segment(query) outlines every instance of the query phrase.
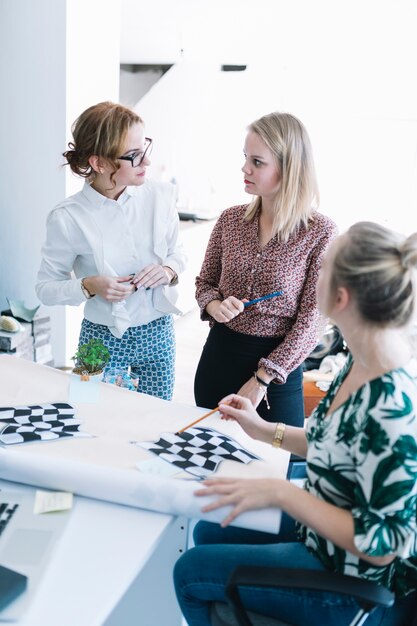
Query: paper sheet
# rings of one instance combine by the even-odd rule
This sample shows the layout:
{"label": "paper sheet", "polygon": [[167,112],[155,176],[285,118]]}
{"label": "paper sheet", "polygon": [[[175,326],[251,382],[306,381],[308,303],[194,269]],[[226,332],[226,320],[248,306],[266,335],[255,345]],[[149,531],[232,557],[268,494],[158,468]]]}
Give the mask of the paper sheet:
{"label": "paper sheet", "polygon": [[[88,497],[165,513],[216,522],[222,522],[231,508],[227,507],[208,513],[201,513],[201,507],[215,499],[214,497],[195,497],[194,491],[201,488],[201,483],[193,480],[184,480],[155,475],[143,474],[135,470],[117,470],[113,468],[84,464],[66,459],[43,458],[28,452],[24,455],[15,453],[12,449],[0,450],[0,474],[3,479],[30,484],[45,488],[69,492]],[[240,515],[235,522],[236,526],[255,529],[273,533],[278,532],[282,513],[276,509],[266,509],[261,511],[248,512]]]}
{"label": "paper sheet", "polygon": [[157,475],[172,476],[178,473],[178,469],[174,466],[168,462],[157,457],[155,458],[147,459],[136,463],[137,469],[142,472],[148,474]]}
{"label": "paper sheet", "polygon": [[92,378],[88,381],[82,381],[80,376],[73,374],[70,375],[69,397],[69,401],[73,403],[83,402],[90,403],[98,403],[100,391],[101,387],[98,385],[99,380]]}

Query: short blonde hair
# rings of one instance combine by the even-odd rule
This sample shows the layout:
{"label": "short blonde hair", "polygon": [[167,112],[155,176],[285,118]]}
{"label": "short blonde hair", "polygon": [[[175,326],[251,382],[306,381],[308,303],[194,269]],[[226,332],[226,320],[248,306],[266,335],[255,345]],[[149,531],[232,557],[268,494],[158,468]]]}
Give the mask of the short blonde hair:
{"label": "short blonde hair", "polygon": [[118,159],[124,149],[127,133],[131,126],[138,123],[143,124],[143,120],[132,110],[120,104],[105,101],[92,106],[85,110],[75,121],[72,127],[73,141],[68,144],[69,148],[63,155],[74,173],[88,179],[93,175],[93,170],[89,162],[89,158],[94,155],[105,159],[115,168],[110,177],[114,185],[113,176],[121,166]]}
{"label": "short blonde hair", "polygon": [[358,222],[349,228],[347,232],[340,237],[340,243],[334,253],[331,283],[331,290],[334,294],[338,286],[344,286],[350,290],[357,304],[358,310],[364,321],[384,327],[404,327],[412,320],[416,305],[417,233],[407,237],[398,234],[381,225],[370,222]]}
{"label": "short blonde hair", "polygon": [[[319,193],[311,145],[307,131],[301,121],[292,115],[287,113],[274,112],[260,118],[249,125],[248,130],[257,133],[274,155],[281,179],[280,185],[275,200],[273,228],[273,236],[277,234],[281,240],[286,241],[303,223],[307,228],[311,217],[313,209],[319,205]],[[261,198],[258,197],[249,204],[245,214],[245,220],[252,220],[261,205]]]}

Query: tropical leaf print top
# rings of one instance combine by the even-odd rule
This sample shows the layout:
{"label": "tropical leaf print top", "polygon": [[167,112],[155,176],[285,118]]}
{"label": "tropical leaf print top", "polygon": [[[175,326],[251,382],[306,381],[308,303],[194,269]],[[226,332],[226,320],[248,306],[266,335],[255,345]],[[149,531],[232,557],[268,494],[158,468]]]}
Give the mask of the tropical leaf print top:
{"label": "tropical leaf print top", "polygon": [[329,406],[352,365],[350,356],[345,366],[333,383],[328,393],[308,420],[307,433],[308,444],[306,489],[319,498],[352,512],[354,523],[354,543],[358,550],[370,556],[382,556],[395,553],[398,557],[388,566],[375,566],[336,546],[305,527],[300,527],[301,536],[306,545],[328,569],[377,581],[402,596],[417,589],[417,526],[416,521],[417,487],[417,393],[416,366],[413,361],[408,367],[393,370],[363,385],[344,404],[326,417]]}

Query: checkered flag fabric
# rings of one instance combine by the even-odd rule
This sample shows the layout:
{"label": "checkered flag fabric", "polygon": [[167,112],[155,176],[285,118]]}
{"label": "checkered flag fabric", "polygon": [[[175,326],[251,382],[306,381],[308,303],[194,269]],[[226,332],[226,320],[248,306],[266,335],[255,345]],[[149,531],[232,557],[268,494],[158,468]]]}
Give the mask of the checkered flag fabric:
{"label": "checkered flag fabric", "polygon": [[0,432],[0,443],[6,445],[38,441],[48,441],[66,437],[87,437],[91,435],[78,431],[82,421],[74,419],[75,408],[67,403],[55,403],[51,404],[11,407],[0,407],[0,421],[6,424]]}
{"label": "checkered flag fabric", "polygon": [[259,457],[241,447],[238,443],[229,437],[211,429],[195,427],[179,434],[169,433],[162,433],[160,439],[155,442],[136,442],[138,446],[145,448],[172,464],[196,477],[204,478],[215,472],[220,462],[224,460],[230,460],[246,464]]}
{"label": "checkered flag fabric", "polygon": [[65,403],[54,403],[52,404],[34,405],[28,406],[6,407],[0,407],[0,422],[19,423],[26,423],[38,421],[46,421],[55,419],[59,416],[73,417],[75,413],[75,408],[69,404]]}

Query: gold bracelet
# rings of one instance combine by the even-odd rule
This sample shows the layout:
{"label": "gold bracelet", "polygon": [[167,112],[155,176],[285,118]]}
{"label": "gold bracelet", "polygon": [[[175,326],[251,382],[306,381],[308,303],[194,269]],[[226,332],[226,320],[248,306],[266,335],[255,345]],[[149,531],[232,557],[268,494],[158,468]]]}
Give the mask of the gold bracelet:
{"label": "gold bracelet", "polygon": [[282,444],[285,432],[286,424],[284,423],[279,422],[276,426],[274,437],[272,442],[272,446],[278,448],[280,448]]}

